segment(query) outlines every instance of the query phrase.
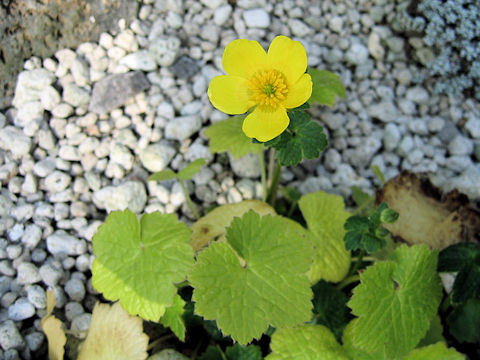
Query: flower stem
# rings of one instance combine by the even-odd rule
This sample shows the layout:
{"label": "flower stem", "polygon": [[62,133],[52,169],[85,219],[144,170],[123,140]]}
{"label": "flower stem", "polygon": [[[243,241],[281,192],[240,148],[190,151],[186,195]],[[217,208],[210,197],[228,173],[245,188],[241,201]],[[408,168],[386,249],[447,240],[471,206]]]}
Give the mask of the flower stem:
{"label": "flower stem", "polygon": [[269,197],[268,196],[269,201],[268,201],[271,206],[274,207],[277,195],[278,187],[280,179],[281,171],[281,164],[277,161],[270,186]]}
{"label": "flower stem", "polygon": [[360,276],[357,274],[358,275],[353,275],[344,279],[339,283],[336,286],[337,289],[340,290],[351,284],[360,280]]}
{"label": "flower stem", "polygon": [[201,217],[200,216],[193,202],[192,201],[190,196],[182,179],[178,179],[178,180],[180,184],[184,195],[188,206],[192,212],[192,213],[197,220]]}
{"label": "flower stem", "polygon": [[262,191],[262,201],[266,202],[268,189],[267,188],[267,180],[265,162],[264,156],[264,152],[263,151],[258,153],[259,158],[260,162],[261,175]]}
{"label": "flower stem", "polygon": [[357,271],[361,265],[363,260],[363,258],[366,254],[366,250],[362,249],[359,254],[357,259],[354,265],[350,271],[349,274],[354,276]]}
{"label": "flower stem", "polygon": [[162,336],[154,341],[148,345],[147,350],[151,350],[152,349],[166,340],[168,340],[175,337],[175,335],[170,333],[171,334],[169,334]]}

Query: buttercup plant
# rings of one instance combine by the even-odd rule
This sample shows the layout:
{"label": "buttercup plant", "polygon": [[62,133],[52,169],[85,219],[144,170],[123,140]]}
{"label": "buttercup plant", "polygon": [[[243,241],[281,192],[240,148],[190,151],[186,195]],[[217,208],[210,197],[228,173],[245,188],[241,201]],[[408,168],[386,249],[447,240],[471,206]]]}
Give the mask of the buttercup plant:
{"label": "buttercup plant", "polygon": [[[408,246],[395,244],[384,224],[391,224],[400,216],[383,202],[376,211],[369,196],[361,196],[370,206],[360,206],[365,216],[354,216],[346,210],[342,196],[318,192],[300,196],[289,186],[282,191],[293,203],[282,217],[276,200],[282,166],[299,164],[303,159],[317,158],[327,145],[327,139],[320,124],[311,119],[307,111],[313,103],[333,106],[337,97],[345,97],[345,90],[338,76],[325,70],[307,69],[307,57],[303,44],[284,36],[276,36],[266,52],[258,42],[242,39],[232,41],[226,48],[221,61],[226,74],[213,78],[208,89],[209,99],[216,108],[235,116],[211,125],[206,131],[212,153],[229,152],[234,158],[256,152],[260,158],[263,190],[262,201],[254,199],[220,206],[199,218],[201,212],[188,196],[186,200],[197,220],[191,227],[179,222],[174,214],[150,213],[139,217],[128,210],[111,212],[92,240],[95,257],[92,269],[92,284],[106,299],[119,302],[128,313],[170,328],[181,341],[196,341],[192,358],[203,352],[199,359],[269,359],[463,359],[462,354],[446,347],[442,336],[428,336],[427,332],[438,322],[436,315],[443,294],[437,270],[438,252],[423,245]],[[167,170],[152,175],[148,181],[161,181],[174,178],[182,182],[192,177],[205,162],[198,160],[177,173]],[[195,339],[189,332],[193,323],[201,324],[210,337],[217,339],[217,346],[207,347],[209,341]],[[269,148],[268,177],[264,159],[264,148]]]}

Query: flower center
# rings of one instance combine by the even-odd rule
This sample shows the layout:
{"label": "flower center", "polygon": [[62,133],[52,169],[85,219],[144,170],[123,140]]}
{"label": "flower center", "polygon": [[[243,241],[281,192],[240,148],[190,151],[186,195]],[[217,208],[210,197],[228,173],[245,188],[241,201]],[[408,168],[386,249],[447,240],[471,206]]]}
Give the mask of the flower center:
{"label": "flower center", "polygon": [[250,81],[249,87],[251,91],[251,100],[257,104],[270,106],[276,108],[286,97],[288,93],[288,89],[284,75],[276,70],[261,70],[254,74]]}

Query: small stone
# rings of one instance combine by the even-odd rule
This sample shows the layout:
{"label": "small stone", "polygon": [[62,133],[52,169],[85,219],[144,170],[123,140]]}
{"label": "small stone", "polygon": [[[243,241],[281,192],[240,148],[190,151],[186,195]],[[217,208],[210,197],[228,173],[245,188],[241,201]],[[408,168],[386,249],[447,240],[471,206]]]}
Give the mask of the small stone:
{"label": "small stone", "polygon": [[465,129],[470,133],[471,137],[476,139],[480,138],[480,118],[475,117],[471,116],[467,122],[465,124]]}
{"label": "small stone", "polygon": [[430,98],[428,91],[422,87],[417,86],[412,88],[408,89],[406,93],[406,98],[418,104],[428,104],[429,96]]}
{"label": "small stone", "polygon": [[215,9],[214,14],[214,21],[215,25],[220,26],[224,25],[230,17],[232,10],[232,9],[231,5],[227,4],[226,4]]}
{"label": "small stone", "polygon": [[16,302],[8,307],[8,315],[9,319],[16,321],[21,321],[29,318],[35,315],[35,309],[33,305],[25,298],[19,298]]}
{"label": "small stone", "polygon": [[66,103],[61,103],[56,106],[51,111],[53,116],[58,118],[63,119],[68,117],[74,113],[74,110],[72,106]]}
{"label": "small stone", "polygon": [[15,127],[11,126],[6,126],[0,130],[0,148],[11,152],[14,157],[21,157],[29,153],[31,146],[31,139],[25,135],[21,130]]}
{"label": "small stone", "polygon": [[84,61],[77,57],[73,61],[71,65],[70,70],[76,84],[80,86],[85,86],[89,84],[90,82],[90,71],[88,66],[85,61]]}
{"label": "small stone", "polygon": [[117,74],[108,76],[95,83],[91,97],[89,106],[89,110],[98,114],[104,114],[127,102],[132,97],[148,88],[150,85],[147,79],[143,73],[138,71],[122,74]]}
{"label": "small stone", "polygon": [[176,37],[170,37],[166,38],[162,38],[152,39],[152,40],[149,46],[149,51],[155,62],[160,66],[166,67],[172,65],[176,58],[181,45],[181,41]]}
{"label": "small stone", "polygon": [[41,281],[41,276],[40,276],[38,268],[33,264],[28,262],[21,262],[17,268],[17,279],[18,283],[23,285],[28,284],[32,284]]}
{"label": "small stone", "polygon": [[0,323],[0,345],[4,351],[11,349],[21,349],[25,346],[25,342],[14,322],[10,320],[5,320]]}
{"label": "small stone", "polygon": [[384,59],[385,54],[385,50],[382,45],[380,37],[377,33],[373,32],[369,35],[368,42],[368,49],[371,56],[375,59],[380,61]]}
{"label": "small stone", "polygon": [[134,162],[134,157],[130,151],[124,144],[114,143],[111,149],[110,153],[110,157],[111,161],[120,165],[126,170],[128,171],[132,169]]}
{"label": "small stone", "polygon": [[289,26],[293,34],[294,35],[298,37],[305,37],[312,33],[312,29],[306,24],[302,21],[298,19],[293,19],[289,21]]}
{"label": "small stone", "polygon": [[[42,105],[40,101],[32,101],[23,104],[18,110],[15,116],[14,121],[15,126],[24,128],[31,123],[41,123],[43,120],[44,111]],[[37,127],[38,130],[38,124]]]}
{"label": "small stone", "polygon": [[126,56],[120,60],[119,64],[127,66],[129,69],[133,70],[152,71],[156,69],[157,65],[155,61],[154,57],[149,51],[141,50],[130,54]]}
{"label": "small stone", "polygon": [[1,262],[0,260],[0,273],[6,276],[10,276],[11,277],[15,276],[16,272],[14,268],[11,265],[10,261],[6,260],[2,260]]}
{"label": "small stone", "polygon": [[124,30],[119,33],[115,38],[114,40],[114,44],[129,52],[133,52],[137,50],[138,50],[138,44],[135,37],[134,33],[130,30],[128,29],[129,30]]}
{"label": "small stone", "polygon": [[385,150],[390,151],[394,150],[398,145],[399,142],[401,138],[401,134],[399,129],[397,125],[392,123],[390,123],[386,125],[383,137],[383,144],[385,148]]}
{"label": "small stone", "polygon": [[198,62],[187,56],[180,56],[169,68],[172,73],[179,79],[185,79],[189,78],[198,72],[200,68]]}
{"label": "small stone", "polygon": [[71,326],[71,330],[75,332],[75,336],[79,338],[85,338],[90,324],[92,314],[84,313],[75,317],[72,322]]}
{"label": "small stone", "polygon": [[27,248],[31,249],[35,248],[40,241],[42,237],[42,231],[40,227],[38,225],[34,224],[29,224],[25,229],[24,233],[22,235],[21,241]]}
{"label": "small stone", "polygon": [[39,273],[42,279],[43,283],[44,283],[49,286],[55,286],[63,277],[63,270],[61,266],[53,263],[48,263],[42,265],[39,270]]}
{"label": "small stone", "polygon": [[167,123],[165,130],[165,137],[168,139],[173,139],[177,140],[182,141],[188,138],[192,135],[200,130],[202,126],[202,122],[201,117],[196,115],[188,116],[177,117]]}
{"label": "small stone", "polygon": [[71,278],[73,279],[68,280],[65,285],[65,291],[71,299],[71,300],[75,301],[80,302],[84,299],[85,295],[85,287],[83,283],[80,279],[75,278]]}
{"label": "small stone", "polygon": [[332,16],[328,22],[328,25],[331,30],[337,33],[341,33],[344,27],[343,20],[344,19],[340,16],[333,16],[333,18]]}
{"label": "small stone", "polygon": [[70,321],[71,321],[76,317],[79,315],[83,314],[85,312],[82,305],[80,303],[76,302],[68,302],[65,307],[65,312],[66,318]]}
{"label": "small stone", "polygon": [[32,285],[27,288],[27,298],[32,305],[34,305],[34,307],[38,309],[42,309],[46,308],[46,293],[44,289],[40,286],[38,285]]}
{"label": "small stone", "polygon": [[410,136],[405,136],[401,141],[397,149],[397,153],[402,156],[404,157],[408,156],[409,152],[412,151],[415,145],[412,137]]}
{"label": "small stone", "polygon": [[465,155],[469,156],[473,153],[474,143],[469,139],[468,138],[461,135],[458,135],[450,141],[448,145],[448,150],[451,155]]}
{"label": "small stone", "polygon": [[96,206],[102,209],[106,209],[108,212],[116,210],[123,210],[128,209],[136,213],[140,213],[144,209],[147,199],[144,184],[137,181],[129,181],[117,186],[108,186],[94,192],[92,199]]}
{"label": "small stone", "polygon": [[30,351],[35,351],[39,350],[45,339],[45,335],[41,332],[36,331],[31,333],[30,333],[25,336],[25,340]]}
{"label": "small stone", "polygon": [[251,9],[243,11],[243,17],[247,27],[254,28],[268,28],[270,25],[270,16],[268,12],[260,8],[255,9]]}
{"label": "small stone", "polygon": [[140,160],[145,168],[151,172],[155,172],[162,171],[171,161],[175,154],[175,150],[170,146],[166,144],[160,143],[150,145],[141,151],[140,156]]}
{"label": "small stone", "polygon": [[45,189],[49,192],[53,193],[60,192],[64,190],[70,185],[71,181],[71,177],[68,175],[60,171],[56,170],[46,177],[45,180],[44,185],[45,183]]}
{"label": "small stone", "polygon": [[256,178],[260,176],[260,165],[258,155],[250,153],[238,159],[234,159],[233,157],[229,155],[230,163],[233,171],[237,176],[241,177],[252,178]]}
{"label": "small stone", "polygon": [[68,234],[60,230],[55,232],[51,235],[47,237],[46,242],[47,248],[49,252],[53,255],[63,254],[70,255],[78,255],[83,254],[86,250],[86,246],[85,242],[80,240],[75,237]]}
{"label": "small stone", "polygon": [[348,63],[359,66],[364,64],[367,62],[369,53],[367,47],[366,47],[362,44],[358,42],[353,42],[350,47],[345,54],[345,59]]}
{"label": "small stone", "polygon": [[23,71],[18,75],[15,90],[15,94],[12,103],[16,108],[20,108],[24,103],[39,100],[44,89],[50,85],[55,81],[55,75],[47,70],[41,68],[28,71]]}
{"label": "small stone", "polygon": [[377,104],[370,105],[367,109],[368,114],[372,117],[380,120],[384,122],[394,122],[398,119],[399,115],[398,110],[393,102],[389,101],[384,101]]}
{"label": "small stone", "polygon": [[226,1],[224,0],[201,0],[202,3],[207,7],[211,9],[215,9],[226,3]]}
{"label": "small stone", "polygon": [[39,161],[34,164],[33,171],[35,175],[42,178],[46,177],[53,172],[56,166],[55,158],[47,157],[44,159]]}
{"label": "small stone", "polygon": [[65,86],[63,90],[63,100],[74,107],[79,107],[88,104],[90,99],[90,95],[88,91],[81,87],[73,83],[70,83]]}

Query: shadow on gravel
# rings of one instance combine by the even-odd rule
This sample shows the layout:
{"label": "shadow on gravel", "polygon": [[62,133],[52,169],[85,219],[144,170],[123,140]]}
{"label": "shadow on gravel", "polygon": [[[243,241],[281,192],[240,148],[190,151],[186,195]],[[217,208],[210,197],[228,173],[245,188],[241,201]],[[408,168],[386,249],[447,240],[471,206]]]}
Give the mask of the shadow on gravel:
{"label": "shadow on gravel", "polygon": [[100,33],[107,31],[113,33],[118,32],[118,20],[124,18],[128,24],[137,15],[138,1],[134,0],[0,0],[0,110],[9,106],[14,92],[16,76],[22,69],[24,61],[32,56],[37,56],[43,58],[52,56],[56,50],[64,48],[74,48],[83,42],[98,40]]}

